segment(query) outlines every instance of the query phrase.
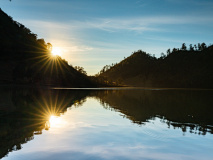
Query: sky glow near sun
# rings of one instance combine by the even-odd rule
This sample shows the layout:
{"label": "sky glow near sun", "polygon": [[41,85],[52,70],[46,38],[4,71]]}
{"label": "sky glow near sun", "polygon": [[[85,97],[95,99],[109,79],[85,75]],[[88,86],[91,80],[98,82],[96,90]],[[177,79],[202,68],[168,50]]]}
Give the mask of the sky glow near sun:
{"label": "sky glow near sun", "polygon": [[160,0],[162,1],[151,0],[147,1],[143,0],[110,0],[104,1],[97,0],[65,1],[67,0],[55,1],[50,0],[40,1],[36,0],[6,1],[1,0],[0,3],[1,9],[14,19],[27,27],[40,38],[44,38],[45,42],[50,42],[53,46],[53,55],[58,55],[65,59],[74,66],[81,66],[87,71],[88,75],[93,75],[97,73],[106,65],[120,62],[124,57],[128,57],[135,51],[140,49],[159,58],[162,52],[166,54],[167,48],[180,48],[182,43],[186,43],[187,47],[191,44],[201,43],[204,42],[208,45],[213,42],[213,12],[212,8],[213,4],[213,0]]}

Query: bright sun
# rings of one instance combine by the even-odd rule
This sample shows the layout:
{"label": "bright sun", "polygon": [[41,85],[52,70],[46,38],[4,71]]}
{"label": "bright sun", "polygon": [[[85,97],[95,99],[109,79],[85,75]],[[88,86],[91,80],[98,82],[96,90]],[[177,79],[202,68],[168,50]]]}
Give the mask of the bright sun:
{"label": "bright sun", "polygon": [[53,56],[61,56],[62,52],[60,48],[58,47],[53,47],[52,50],[52,52],[51,52]]}

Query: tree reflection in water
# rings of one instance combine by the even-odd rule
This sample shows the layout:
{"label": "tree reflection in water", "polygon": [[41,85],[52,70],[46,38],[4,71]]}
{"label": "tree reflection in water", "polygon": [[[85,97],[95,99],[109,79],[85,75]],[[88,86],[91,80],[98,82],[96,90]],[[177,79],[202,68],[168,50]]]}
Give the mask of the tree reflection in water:
{"label": "tree reflection in water", "polygon": [[146,90],[137,90],[129,89],[127,90],[107,90],[103,92],[100,91],[92,94],[100,101],[104,108],[109,109],[113,109],[122,113],[123,113],[123,116],[129,119],[134,123],[142,125],[149,121],[149,120],[153,120],[158,117],[162,122],[167,124],[169,128],[173,127],[174,129],[181,128],[183,132],[187,132],[187,129],[191,133],[205,135],[207,132],[213,134],[213,115],[212,117],[213,109],[213,103],[212,98],[213,92],[209,90]]}
{"label": "tree reflection in water", "polygon": [[184,133],[188,131],[191,133],[205,135],[207,132],[211,134],[213,133],[213,119],[212,114],[213,110],[212,91],[202,90],[197,91],[195,90],[141,90],[137,89],[99,90],[65,90],[43,89],[38,90],[32,89],[1,89],[0,96],[0,157],[1,158],[8,154],[8,152],[21,149],[23,144],[33,139],[35,134],[36,135],[42,134],[42,130],[48,130],[52,127],[60,126],[60,115],[65,113],[69,107],[73,106],[78,107],[84,103],[87,97],[92,97],[100,101],[104,108],[120,112],[124,117],[141,126],[146,124],[146,122],[153,120],[158,117],[162,122],[167,124],[169,128],[181,128]]}

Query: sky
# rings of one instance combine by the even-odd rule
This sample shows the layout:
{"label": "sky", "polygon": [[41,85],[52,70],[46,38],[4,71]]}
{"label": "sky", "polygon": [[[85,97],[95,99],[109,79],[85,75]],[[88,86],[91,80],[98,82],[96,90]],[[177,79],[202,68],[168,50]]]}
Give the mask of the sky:
{"label": "sky", "polygon": [[97,73],[106,65],[118,62],[129,56],[135,51],[140,49],[157,57],[160,57],[161,53],[166,53],[168,48],[180,48],[183,42],[187,45],[200,43],[204,42],[208,45],[213,43],[213,0],[29,0],[0,0],[0,8],[15,20],[23,24],[40,38],[44,38],[45,42],[50,42],[56,48],[60,48],[61,52],[61,57],[67,60],[70,65],[83,67],[87,71],[88,75],[93,75]]}

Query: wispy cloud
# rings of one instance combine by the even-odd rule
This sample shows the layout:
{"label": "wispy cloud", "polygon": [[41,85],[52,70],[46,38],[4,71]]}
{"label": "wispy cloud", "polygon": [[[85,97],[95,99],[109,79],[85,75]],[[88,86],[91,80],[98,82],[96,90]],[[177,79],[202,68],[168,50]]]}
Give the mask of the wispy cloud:
{"label": "wispy cloud", "polygon": [[71,20],[69,24],[67,24],[70,28],[77,29],[97,29],[110,32],[116,32],[125,30],[128,31],[134,31],[138,32],[153,31],[158,32],[167,31],[161,26],[166,25],[174,25],[201,24],[212,24],[213,22],[213,17],[207,17],[187,16],[152,16],[154,17],[149,17],[119,18],[100,18],[92,19],[85,21],[72,21]]}
{"label": "wispy cloud", "polygon": [[69,30],[90,29],[96,29],[105,31],[110,32],[116,32],[125,30],[128,31],[134,31],[138,32],[153,31],[158,32],[167,31],[162,27],[165,25],[177,25],[198,24],[213,24],[213,17],[211,16],[207,17],[187,16],[151,16],[149,17],[144,17],[114,18],[98,18],[90,19],[85,21],[71,20],[70,21],[61,23],[57,22],[52,22],[37,20],[25,20],[26,24],[28,24],[42,28],[57,31],[57,30],[64,31]]}

